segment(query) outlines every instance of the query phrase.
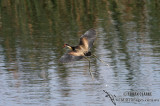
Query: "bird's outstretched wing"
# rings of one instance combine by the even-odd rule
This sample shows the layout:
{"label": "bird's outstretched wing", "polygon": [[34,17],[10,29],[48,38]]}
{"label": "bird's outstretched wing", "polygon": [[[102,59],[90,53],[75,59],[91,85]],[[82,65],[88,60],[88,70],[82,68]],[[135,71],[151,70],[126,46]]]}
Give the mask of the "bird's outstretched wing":
{"label": "bird's outstretched wing", "polygon": [[66,53],[59,59],[60,64],[61,63],[68,63],[73,61],[77,61],[83,58],[83,56],[75,56],[70,54],[71,51],[70,51]]}
{"label": "bird's outstretched wing", "polygon": [[94,40],[96,39],[96,31],[93,29],[91,29],[89,30],[83,34],[80,38],[80,44],[78,45],[82,45],[88,48],[89,51],[91,48],[92,48]]}

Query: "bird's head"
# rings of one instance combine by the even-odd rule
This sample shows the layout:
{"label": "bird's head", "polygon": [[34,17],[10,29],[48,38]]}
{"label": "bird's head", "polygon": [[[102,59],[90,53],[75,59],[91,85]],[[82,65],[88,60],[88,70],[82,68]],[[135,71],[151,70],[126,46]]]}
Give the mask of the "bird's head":
{"label": "bird's head", "polygon": [[64,44],[63,48],[67,47],[72,50],[72,47],[70,45],[66,44]]}

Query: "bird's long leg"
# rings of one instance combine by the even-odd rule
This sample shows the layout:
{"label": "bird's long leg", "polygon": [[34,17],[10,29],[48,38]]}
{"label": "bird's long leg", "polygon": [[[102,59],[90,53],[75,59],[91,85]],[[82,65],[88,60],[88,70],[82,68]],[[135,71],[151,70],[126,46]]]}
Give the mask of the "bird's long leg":
{"label": "bird's long leg", "polygon": [[105,62],[97,57],[94,53],[93,56],[95,57],[100,61],[110,67],[110,65]]}
{"label": "bird's long leg", "polygon": [[93,81],[94,77],[90,68],[90,61],[87,57],[83,57],[87,60],[88,60],[89,64],[89,71]]}

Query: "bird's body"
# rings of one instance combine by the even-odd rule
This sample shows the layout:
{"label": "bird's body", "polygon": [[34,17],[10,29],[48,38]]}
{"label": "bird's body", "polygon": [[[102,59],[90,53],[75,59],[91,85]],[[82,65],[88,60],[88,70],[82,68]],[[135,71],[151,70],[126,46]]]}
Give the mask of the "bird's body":
{"label": "bird's body", "polygon": [[75,47],[71,47],[72,49],[72,51],[68,53],[71,55],[76,56],[86,56],[86,55],[89,51],[88,43],[87,38],[83,37],[81,40],[82,43],[78,44],[80,45]]}
{"label": "bird's body", "polygon": [[74,61],[77,61],[81,59],[85,56],[91,56],[91,51],[90,51],[93,45],[93,43],[96,37],[96,31],[93,29],[89,29],[91,30],[88,30],[85,34],[80,37],[80,41],[78,46],[71,46],[67,44],[64,45],[64,47],[67,47],[71,50],[69,51],[61,57],[59,61],[62,63],[66,63]]}
{"label": "bird's body", "polygon": [[[71,50],[69,51],[62,56],[59,61],[62,63],[66,63],[74,61],[77,61],[83,58],[83,57],[88,60],[89,64],[89,71],[92,78],[93,80],[93,75],[90,69],[90,59],[87,58],[87,56],[91,56],[91,55],[93,56],[103,63],[106,64],[105,62],[98,58],[95,54],[91,54],[91,49],[93,45],[93,43],[96,38],[96,31],[93,29],[91,29],[89,30],[80,37],[80,41],[78,46],[71,46],[67,44],[64,45],[64,47],[67,47]],[[108,63],[107,66],[109,66]]]}

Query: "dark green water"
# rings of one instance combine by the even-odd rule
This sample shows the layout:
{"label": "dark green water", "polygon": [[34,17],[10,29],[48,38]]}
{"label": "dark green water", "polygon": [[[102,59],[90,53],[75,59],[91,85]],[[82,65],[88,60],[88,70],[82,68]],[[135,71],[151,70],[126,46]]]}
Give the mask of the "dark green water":
{"label": "dark green water", "polygon": [[[160,2],[157,0],[124,0],[122,1],[108,0],[41,0],[1,0],[0,3],[0,105],[5,106],[38,106],[114,106],[109,97],[104,97],[107,95],[102,90],[107,90],[110,94],[115,95],[114,100],[118,106],[160,106],[160,23],[160,16],[159,12],[160,8]],[[97,32],[97,37],[92,52],[98,56],[99,58],[108,63],[110,67],[91,57],[91,66],[95,79],[93,82],[88,71],[88,63],[85,59],[68,64],[62,64],[58,63],[59,58],[66,52],[66,49],[62,49],[64,43],[68,43],[72,45],[78,44],[81,35],[90,28],[94,28]],[[126,95],[125,92],[149,92],[153,95],[147,96],[136,96]],[[119,100],[123,98],[135,98],[133,101]],[[149,98],[151,100],[144,101]]]}

